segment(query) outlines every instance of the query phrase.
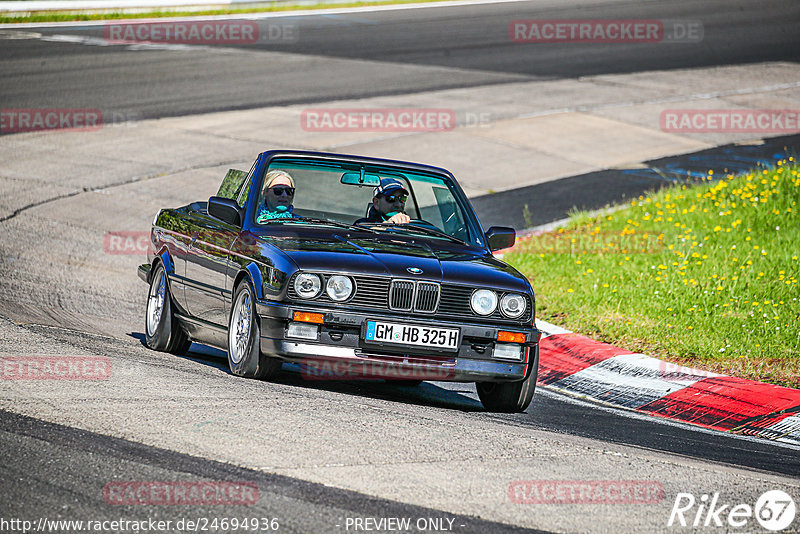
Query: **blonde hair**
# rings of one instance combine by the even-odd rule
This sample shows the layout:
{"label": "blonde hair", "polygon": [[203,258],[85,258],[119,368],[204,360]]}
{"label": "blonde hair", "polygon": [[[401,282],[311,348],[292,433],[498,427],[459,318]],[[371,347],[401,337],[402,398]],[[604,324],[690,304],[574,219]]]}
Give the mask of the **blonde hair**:
{"label": "blonde hair", "polygon": [[265,177],[263,189],[265,190],[269,188],[271,185],[277,178],[282,177],[288,179],[291,187],[295,187],[294,181],[292,177],[285,171],[276,169],[268,172]]}

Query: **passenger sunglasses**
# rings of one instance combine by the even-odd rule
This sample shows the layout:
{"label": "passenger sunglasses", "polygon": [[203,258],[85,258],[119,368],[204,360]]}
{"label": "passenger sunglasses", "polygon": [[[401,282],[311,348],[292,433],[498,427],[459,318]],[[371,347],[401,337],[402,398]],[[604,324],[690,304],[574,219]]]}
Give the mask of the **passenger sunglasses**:
{"label": "passenger sunglasses", "polygon": [[271,190],[275,196],[282,196],[284,195],[293,196],[295,192],[295,188],[289,187],[274,187],[269,189]]}
{"label": "passenger sunglasses", "polygon": [[398,201],[403,202],[403,203],[407,201],[408,196],[406,195],[392,195],[390,196],[385,196],[386,200],[390,203],[393,203]]}

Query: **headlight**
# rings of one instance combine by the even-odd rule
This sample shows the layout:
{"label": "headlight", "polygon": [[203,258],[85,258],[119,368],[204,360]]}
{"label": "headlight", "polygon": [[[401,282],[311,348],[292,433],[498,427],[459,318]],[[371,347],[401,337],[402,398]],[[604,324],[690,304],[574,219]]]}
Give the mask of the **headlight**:
{"label": "headlight", "polygon": [[310,273],[301,273],[294,279],[294,289],[300,297],[309,299],[315,297],[320,293],[321,287],[321,281],[318,275]]}
{"label": "headlight", "polygon": [[494,312],[497,306],[497,296],[493,291],[487,290],[479,290],[472,294],[470,302],[471,307],[474,312],[480,315],[489,315]]}
{"label": "headlight", "polygon": [[335,301],[343,301],[348,299],[351,295],[353,291],[353,284],[349,277],[338,275],[334,275],[329,278],[326,287],[326,292],[331,299]]}
{"label": "headlight", "polygon": [[526,302],[523,296],[518,294],[506,294],[501,300],[501,310],[503,314],[510,318],[515,318],[520,316],[526,311]]}

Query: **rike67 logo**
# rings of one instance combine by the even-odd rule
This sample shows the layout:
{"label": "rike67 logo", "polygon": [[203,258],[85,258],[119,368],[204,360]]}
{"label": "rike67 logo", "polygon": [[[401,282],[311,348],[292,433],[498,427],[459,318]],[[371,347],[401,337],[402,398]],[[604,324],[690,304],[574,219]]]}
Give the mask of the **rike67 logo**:
{"label": "rike67 logo", "polygon": [[732,504],[721,499],[719,493],[701,495],[699,499],[689,493],[678,493],[666,526],[690,527],[694,529],[701,527],[719,527],[739,529],[752,526],[753,517],[764,529],[775,532],[783,530],[792,525],[796,514],[796,504],[790,495],[780,490],[771,490],[762,494],[756,501],[754,507],[747,503]]}

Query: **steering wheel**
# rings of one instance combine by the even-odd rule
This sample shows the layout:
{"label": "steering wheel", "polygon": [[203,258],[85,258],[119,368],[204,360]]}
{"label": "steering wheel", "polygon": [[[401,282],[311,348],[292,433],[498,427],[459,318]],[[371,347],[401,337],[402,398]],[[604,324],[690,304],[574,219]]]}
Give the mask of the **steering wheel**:
{"label": "steering wheel", "polygon": [[445,233],[465,241],[468,234],[466,226],[464,222],[456,217],[455,211],[450,214],[450,215],[443,223]]}

